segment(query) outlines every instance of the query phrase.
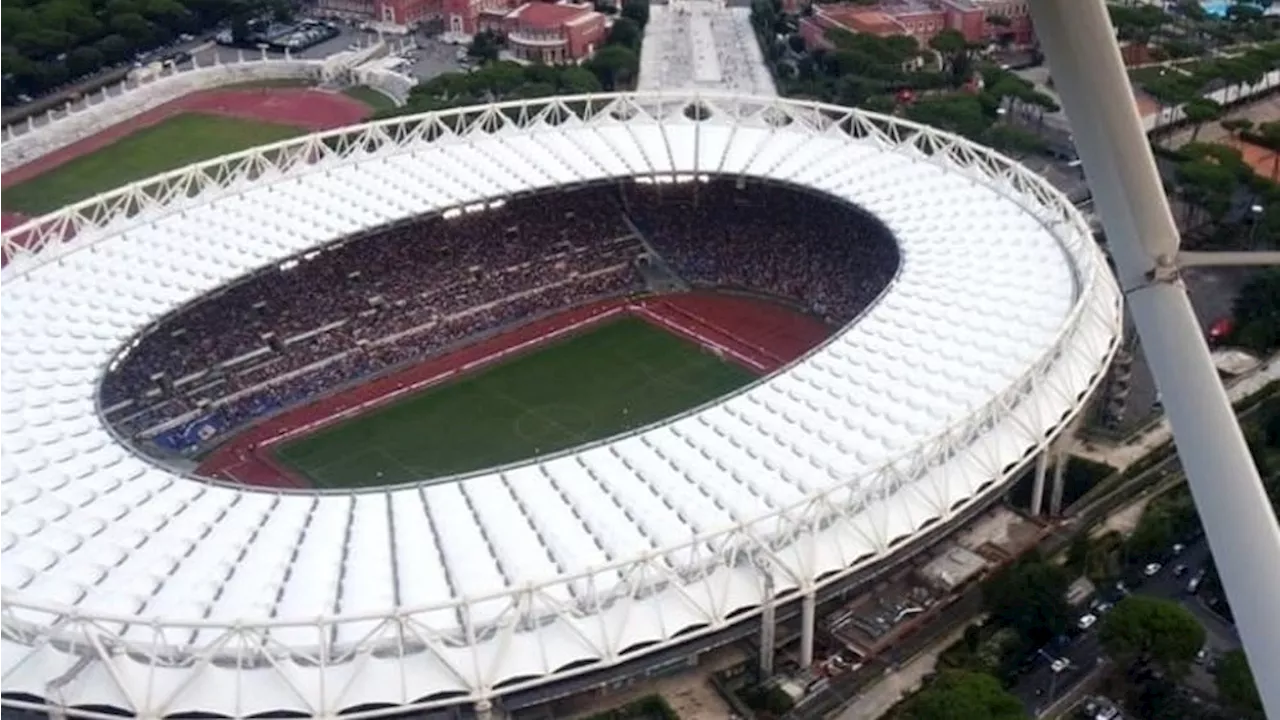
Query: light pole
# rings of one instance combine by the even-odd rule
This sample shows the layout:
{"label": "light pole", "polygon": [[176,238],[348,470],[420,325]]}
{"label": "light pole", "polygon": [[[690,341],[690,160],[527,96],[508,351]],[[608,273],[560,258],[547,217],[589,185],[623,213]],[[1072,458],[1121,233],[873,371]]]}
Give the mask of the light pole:
{"label": "light pole", "polygon": [[1255,250],[1255,241],[1257,228],[1264,210],[1263,206],[1254,203],[1250,208],[1250,230],[1248,238],[1248,250]]}
{"label": "light pole", "polygon": [[1280,529],[1206,346],[1179,275],[1177,260],[1180,239],[1163,190],[1103,0],[1030,0],[1030,10],[1065,109],[1108,241],[1120,284],[1125,293],[1176,442],[1179,455],[1216,560],[1264,706],[1272,718],[1280,720],[1280,624],[1275,607],[1280,594]]}

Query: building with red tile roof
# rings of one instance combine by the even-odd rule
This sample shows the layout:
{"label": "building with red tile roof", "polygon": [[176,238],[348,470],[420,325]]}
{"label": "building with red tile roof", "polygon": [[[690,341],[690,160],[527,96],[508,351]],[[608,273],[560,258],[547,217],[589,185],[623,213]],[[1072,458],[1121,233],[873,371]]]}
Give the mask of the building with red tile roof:
{"label": "building with red tile roof", "polygon": [[566,2],[527,2],[509,12],[492,24],[492,28],[506,37],[508,52],[518,60],[556,64],[579,62],[588,58],[604,41],[608,30],[605,15],[594,10],[591,4]]}
{"label": "building with red tile roof", "polygon": [[[944,29],[957,29],[971,44],[1006,42],[1012,45],[1029,45],[1035,42],[1026,0],[884,0],[876,5],[846,4],[812,4],[813,14],[801,20],[800,31],[809,47],[832,47],[825,35],[830,28],[880,36],[905,35],[913,37],[923,46]],[[798,6],[803,0],[794,0],[792,4]]]}

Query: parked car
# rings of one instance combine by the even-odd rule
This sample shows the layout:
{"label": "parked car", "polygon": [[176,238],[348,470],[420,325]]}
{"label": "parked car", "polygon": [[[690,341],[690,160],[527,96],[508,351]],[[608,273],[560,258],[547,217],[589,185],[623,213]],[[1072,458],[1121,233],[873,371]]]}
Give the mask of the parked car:
{"label": "parked car", "polygon": [[1197,591],[1205,576],[1206,571],[1202,568],[1193,575],[1186,586],[1186,592],[1189,594],[1195,594]]}
{"label": "parked car", "polygon": [[1172,573],[1176,577],[1180,577],[1188,572],[1189,569],[1187,565],[1181,563],[1174,566]]}
{"label": "parked car", "polygon": [[1143,575],[1146,577],[1151,577],[1159,573],[1163,566],[1159,563],[1153,562],[1147,564],[1143,569]]}
{"label": "parked car", "polygon": [[1096,615],[1089,613],[1083,615],[1078,619],[1077,626],[1080,630],[1087,630],[1092,627],[1096,623],[1098,619]]}

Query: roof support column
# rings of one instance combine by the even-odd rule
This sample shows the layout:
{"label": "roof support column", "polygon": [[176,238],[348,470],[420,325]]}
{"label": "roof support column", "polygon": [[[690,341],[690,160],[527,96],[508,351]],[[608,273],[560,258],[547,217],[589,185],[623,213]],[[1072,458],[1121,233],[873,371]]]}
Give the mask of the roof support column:
{"label": "roof support column", "polygon": [[1046,448],[1039,453],[1036,461],[1034,471],[1034,476],[1031,500],[1029,510],[1030,515],[1039,517],[1043,504],[1044,488],[1047,472],[1050,449]]}
{"label": "roof support column", "polygon": [[1063,448],[1059,447],[1054,452],[1055,457],[1052,486],[1051,485],[1049,514],[1054,517],[1061,516],[1065,473],[1070,460],[1070,453]]}
{"label": "roof support column", "polygon": [[771,572],[768,568],[763,568],[764,593],[761,617],[761,630],[759,640],[759,671],[761,680],[769,678],[773,675],[775,636],[776,632],[776,614],[774,584]]}
{"label": "roof support column", "polygon": [[801,603],[802,612],[801,623],[801,635],[799,664],[802,669],[808,669],[812,665],[814,653],[816,617],[816,593],[812,590],[802,596]]}
{"label": "roof support column", "polygon": [[1169,419],[1181,461],[1230,601],[1267,715],[1280,719],[1280,623],[1276,622],[1275,604],[1280,588],[1280,527],[1265,495],[1242,434],[1200,332],[1200,328],[1178,274],[1176,261],[1180,240],[1137,109],[1103,0],[1030,0],[1030,11],[1065,109],[1128,304]]}
{"label": "roof support column", "polygon": [[492,720],[493,715],[492,710],[492,704],[490,700],[486,698],[482,698],[475,703],[474,708],[476,720]]}

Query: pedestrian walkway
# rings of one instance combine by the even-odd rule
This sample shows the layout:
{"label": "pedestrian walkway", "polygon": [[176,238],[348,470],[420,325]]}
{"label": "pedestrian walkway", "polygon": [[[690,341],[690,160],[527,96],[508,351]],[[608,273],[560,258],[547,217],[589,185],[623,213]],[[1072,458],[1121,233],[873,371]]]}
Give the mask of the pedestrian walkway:
{"label": "pedestrian walkway", "polygon": [[[1122,443],[1113,445],[1094,441],[1079,444],[1072,450],[1072,454],[1095,462],[1108,464],[1122,472],[1170,440],[1172,433],[1167,418],[1163,417]],[[1226,391],[1232,403],[1238,402],[1260,391],[1273,381],[1280,380],[1280,357],[1273,357],[1252,373],[1235,381]]]}
{"label": "pedestrian walkway", "polygon": [[920,688],[925,678],[935,671],[939,655],[947,648],[960,640],[969,624],[982,621],[980,617],[960,625],[896,670],[889,671],[882,680],[870,686],[850,705],[839,714],[838,720],[864,720],[883,716],[905,697]]}

